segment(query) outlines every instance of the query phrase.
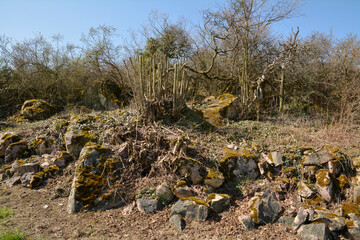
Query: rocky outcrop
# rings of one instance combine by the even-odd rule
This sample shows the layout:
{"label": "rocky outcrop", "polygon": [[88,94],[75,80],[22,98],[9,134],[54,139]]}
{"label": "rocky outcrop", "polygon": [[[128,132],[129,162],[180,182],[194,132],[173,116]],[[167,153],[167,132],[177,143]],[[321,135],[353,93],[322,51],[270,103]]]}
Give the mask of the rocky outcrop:
{"label": "rocky outcrop", "polygon": [[239,115],[240,111],[240,99],[232,94],[223,94],[217,97],[210,97],[204,100],[202,105],[195,107],[202,112],[205,119],[211,124],[217,127],[221,127],[222,125],[223,118],[231,119],[232,120],[236,119]]}
{"label": "rocky outcrop", "polygon": [[161,202],[160,204],[159,200],[155,199],[145,196],[143,198],[137,199],[136,204],[139,211],[147,213],[154,213],[161,208]]}
{"label": "rocky outcrop", "polygon": [[171,213],[172,215],[177,214],[181,215],[183,217],[191,219],[198,221],[204,221],[207,219],[209,212],[209,205],[204,201],[195,197],[191,197],[187,198],[184,198],[179,200],[175,203],[171,209]]}
{"label": "rocky outcrop", "polygon": [[168,202],[172,201],[174,197],[174,195],[170,188],[166,183],[163,183],[157,187],[156,190],[156,194],[160,199],[165,201]]}
{"label": "rocky outcrop", "polygon": [[[77,116],[73,116],[75,117],[72,117],[67,131],[65,134],[64,139],[65,145],[68,152],[77,158],[79,155],[82,149],[86,143],[92,141],[96,141],[96,136],[92,133],[91,128],[84,124],[82,123],[87,120],[86,118],[82,118]],[[89,120],[87,121],[91,121],[91,119],[88,119]]]}
{"label": "rocky outcrop", "polygon": [[47,102],[41,99],[34,99],[30,100],[26,100],[22,106],[20,115],[24,118],[26,119],[33,120],[42,120],[47,118],[51,116],[55,113],[54,107]]}
{"label": "rocky outcrop", "polygon": [[257,165],[256,158],[251,152],[245,149],[240,149],[236,151],[226,148],[225,149],[225,156],[220,160],[221,170],[226,179],[232,181],[237,179],[244,178],[256,179],[259,175],[259,170]]}
{"label": "rocky outcrop", "polygon": [[283,208],[280,204],[276,199],[274,193],[270,191],[267,191],[260,195],[262,196],[257,196],[251,199],[249,203],[249,207],[252,213],[251,216],[256,224],[263,224],[272,223],[276,222],[283,210]]}
{"label": "rocky outcrop", "polygon": [[119,204],[119,200],[114,193],[109,187],[111,185],[112,173],[111,169],[116,168],[116,162],[112,159],[108,157],[110,150],[100,145],[90,142],[82,149],[75,171],[75,175],[72,184],[68,202],[68,213],[76,213],[86,208],[93,209],[107,209]]}

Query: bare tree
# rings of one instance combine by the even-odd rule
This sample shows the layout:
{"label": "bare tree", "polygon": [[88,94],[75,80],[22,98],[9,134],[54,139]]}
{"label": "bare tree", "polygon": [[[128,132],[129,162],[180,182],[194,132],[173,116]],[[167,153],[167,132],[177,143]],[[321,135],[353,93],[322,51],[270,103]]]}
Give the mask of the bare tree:
{"label": "bare tree", "polygon": [[230,0],[224,8],[216,11],[204,11],[204,24],[202,28],[203,36],[207,38],[208,45],[212,47],[214,54],[209,68],[204,73],[209,75],[216,57],[223,55],[232,58],[231,62],[233,66],[229,68],[232,72],[227,74],[238,81],[238,85],[237,92],[241,95],[241,99],[244,106],[248,106],[252,102],[251,86],[255,84],[259,69],[259,64],[258,59],[263,56],[262,52],[266,46],[266,39],[268,38],[270,26],[274,23],[293,16],[302,2],[298,0],[285,1],[281,0],[276,1],[260,0]]}

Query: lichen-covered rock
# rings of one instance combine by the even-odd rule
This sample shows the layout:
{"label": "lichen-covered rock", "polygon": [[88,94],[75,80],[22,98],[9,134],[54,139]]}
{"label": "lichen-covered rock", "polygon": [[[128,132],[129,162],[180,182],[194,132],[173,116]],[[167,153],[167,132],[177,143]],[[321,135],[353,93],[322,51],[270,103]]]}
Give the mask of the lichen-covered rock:
{"label": "lichen-covered rock", "polygon": [[298,184],[296,192],[299,197],[302,198],[311,198],[316,192],[317,191],[313,191],[315,190],[303,181],[300,181]]}
{"label": "lichen-covered rock", "polygon": [[9,163],[15,160],[15,159],[23,157],[23,156],[26,152],[28,149],[28,147],[26,141],[20,141],[18,142],[10,143],[5,152],[5,163]]}
{"label": "lichen-covered rock", "polygon": [[14,176],[12,177],[6,181],[6,185],[9,187],[12,187],[16,185],[21,183],[20,178],[22,177],[18,176]]}
{"label": "lichen-covered rock", "polygon": [[197,184],[201,183],[206,173],[205,169],[200,162],[194,159],[190,158],[181,157],[178,164],[178,171],[180,175],[180,176],[185,177],[189,176],[193,184]]}
{"label": "lichen-covered rock", "polygon": [[136,204],[139,211],[147,213],[154,213],[161,208],[161,202],[160,204],[159,200],[155,199],[145,196],[144,196],[141,198],[136,200]]}
{"label": "lichen-covered rock", "polygon": [[221,127],[223,118],[234,119],[238,117],[240,110],[240,102],[239,98],[233,95],[229,94],[223,94],[215,98],[214,98],[208,101],[201,107],[200,111],[202,111],[204,118],[211,124],[218,127]]}
{"label": "lichen-covered rock", "polygon": [[20,175],[24,175],[26,173],[34,173],[39,171],[40,169],[40,165],[37,163],[26,163],[24,164],[23,164],[17,168],[17,172],[18,171]]}
{"label": "lichen-covered rock", "polygon": [[256,224],[261,224],[274,223],[279,217],[283,210],[282,206],[280,204],[276,199],[273,192],[269,191],[265,191],[261,196],[256,196],[251,199],[249,203],[249,206],[252,213],[251,216]]}
{"label": "lichen-covered rock", "polygon": [[215,212],[219,213],[223,211],[229,207],[230,203],[230,196],[226,194],[219,194],[213,193],[209,195],[208,198],[210,202],[210,205]]}
{"label": "lichen-covered rock", "polygon": [[205,178],[204,182],[205,184],[215,188],[218,188],[224,183],[225,179],[223,175],[220,171],[212,169],[210,169],[206,177]]}
{"label": "lichen-covered rock", "polygon": [[272,152],[268,154],[268,156],[270,159],[272,164],[276,167],[282,166],[283,164],[283,154],[282,154],[279,152]]}
{"label": "lichen-covered rock", "polygon": [[82,150],[76,166],[74,178],[72,184],[68,202],[68,213],[75,213],[85,208],[92,209],[105,209],[110,208],[119,203],[115,193],[109,187],[113,181],[113,177],[112,174],[117,167],[117,163],[114,159],[108,158],[110,151],[103,146],[89,142]]}
{"label": "lichen-covered rock", "polygon": [[360,212],[358,208],[358,205],[356,203],[350,202],[344,202],[346,203],[342,203],[341,209],[343,213],[342,215],[346,217],[350,217],[352,213],[353,214],[357,216],[360,216]]}
{"label": "lichen-covered rock", "polygon": [[308,208],[306,209],[302,207],[300,207],[295,218],[293,224],[292,222],[292,226],[293,230],[297,231],[302,225],[308,223],[314,219],[315,210]]}
{"label": "lichen-covered rock", "polygon": [[316,166],[320,168],[325,168],[329,170],[331,174],[335,177],[338,177],[341,173],[345,173],[346,172],[351,171],[351,167],[352,167],[350,162],[346,160],[346,156],[343,153],[342,154],[338,148],[330,145],[324,145],[320,150],[312,152],[312,153],[304,157],[301,163],[302,167],[309,166]]}
{"label": "lichen-covered rock", "polygon": [[96,136],[92,133],[90,128],[85,125],[81,124],[86,120],[75,116],[71,119],[67,132],[65,134],[64,139],[66,148],[68,152],[77,158],[77,156],[78,158],[82,148],[84,147],[86,143],[92,141],[96,141]]}
{"label": "lichen-covered rock", "polygon": [[334,213],[333,211],[316,209],[315,214],[316,212],[315,218],[314,216],[313,222],[325,222],[330,230],[333,231],[342,231],[346,229],[346,223],[345,218]]}
{"label": "lichen-covered rock", "polygon": [[225,156],[220,160],[221,170],[227,180],[236,180],[242,178],[247,178],[256,179],[259,175],[259,171],[256,160],[255,156],[249,151],[244,149],[239,149],[238,151],[234,151],[227,148],[225,148]]}
{"label": "lichen-covered rock", "polygon": [[175,187],[173,190],[174,195],[179,199],[186,198],[194,196],[194,194],[192,190],[187,186],[185,181],[180,181]]}
{"label": "lichen-covered rock", "polygon": [[318,191],[319,194],[323,197],[325,201],[330,202],[334,199],[336,194],[338,190],[337,181],[329,171],[328,169],[321,169],[317,171],[316,176],[316,182],[315,186]]}
{"label": "lichen-covered rock", "polygon": [[44,136],[37,136],[33,141],[29,143],[29,148],[37,154],[37,155],[48,154],[52,152],[52,148],[54,143],[54,139],[52,138],[47,138]]}
{"label": "lichen-covered rock", "polygon": [[177,201],[171,209],[171,213],[172,215],[177,214],[179,214],[184,217],[198,221],[204,221],[207,219],[209,212],[209,205],[204,201],[195,197],[188,197],[190,198],[179,199],[181,200]]}
{"label": "lichen-covered rock", "polygon": [[20,113],[23,118],[31,120],[41,120],[45,119],[49,117],[55,113],[54,108],[54,107],[47,102],[41,99],[31,99],[33,100],[29,100],[25,101],[21,109],[21,113]]}
{"label": "lichen-covered rock", "polygon": [[340,189],[343,190],[345,188],[349,187],[350,185],[350,183],[347,177],[343,174],[342,174],[336,179],[338,180]]}
{"label": "lichen-covered rock", "polygon": [[332,157],[327,151],[321,150],[323,151],[314,152],[304,157],[301,163],[303,167],[304,166],[307,166],[312,165],[321,166],[326,163],[332,159]]}
{"label": "lichen-covered rock", "polygon": [[63,168],[68,164],[73,161],[74,161],[74,157],[66,151],[60,151],[55,158],[51,159],[53,164],[54,164],[60,168]]}
{"label": "lichen-covered rock", "polygon": [[170,188],[166,183],[162,183],[161,185],[157,186],[156,191],[156,195],[161,199],[165,200],[167,202],[173,201],[174,195]]}
{"label": "lichen-covered rock", "polygon": [[11,132],[6,132],[2,134],[0,138],[0,158],[5,156],[5,153],[8,146],[12,143],[19,142],[21,140],[19,135],[17,133]]}

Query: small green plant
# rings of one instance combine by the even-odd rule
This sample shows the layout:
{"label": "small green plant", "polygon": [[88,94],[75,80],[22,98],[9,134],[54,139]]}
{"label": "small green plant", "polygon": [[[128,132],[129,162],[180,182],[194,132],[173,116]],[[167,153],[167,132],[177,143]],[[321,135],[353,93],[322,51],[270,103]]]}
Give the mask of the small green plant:
{"label": "small green plant", "polygon": [[152,198],[156,198],[156,194],[155,193],[156,189],[155,188],[151,188],[151,187],[149,188],[144,188],[137,192],[136,196],[134,197],[137,199],[139,199],[143,197],[144,196],[151,196]]}
{"label": "small green plant", "polygon": [[1,220],[5,220],[7,219],[13,215],[13,210],[5,207],[1,207],[3,208],[0,208],[0,222]]}
{"label": "small green plant", "polygon": [[0,232],[0,240],[26,240],[27,238],[26,234],[19,231],[17,230],[9,229],[4,232]]}

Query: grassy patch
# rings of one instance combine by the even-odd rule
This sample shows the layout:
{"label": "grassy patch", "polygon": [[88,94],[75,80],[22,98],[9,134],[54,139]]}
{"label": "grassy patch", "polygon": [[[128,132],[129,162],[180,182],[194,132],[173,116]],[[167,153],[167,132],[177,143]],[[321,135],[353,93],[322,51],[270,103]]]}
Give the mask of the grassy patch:
{"label": "grassy patch", "polygon": [[13,215],[13,210],[5,207],[1,207],[3,208],[0,208],[0,222],[1,220],[5,220],[7,219]]}
{"label": "grassy patch", "polygon": [[4,232],[0,232],[0,240],[26,240],[27,238],[27,237],[25,233],[22,233],[17,230],[16,230],[9,229]]}

